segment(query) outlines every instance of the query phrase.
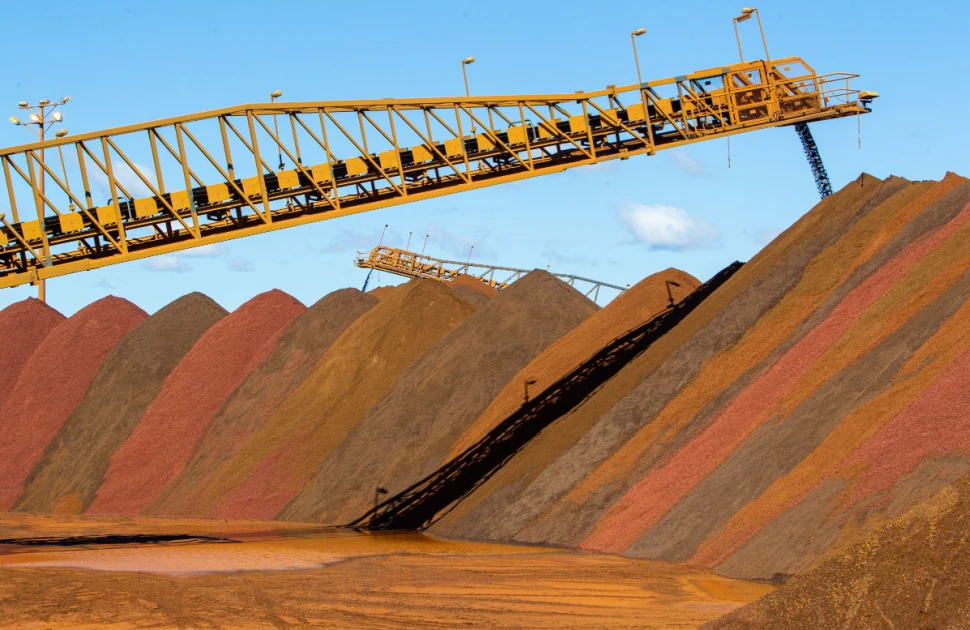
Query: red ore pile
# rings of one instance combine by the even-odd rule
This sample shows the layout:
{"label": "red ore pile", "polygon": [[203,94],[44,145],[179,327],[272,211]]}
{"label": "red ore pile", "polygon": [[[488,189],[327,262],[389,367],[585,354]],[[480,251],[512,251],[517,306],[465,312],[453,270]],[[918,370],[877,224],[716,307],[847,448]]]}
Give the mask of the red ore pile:
{"label": "red ore pile", "polygon": [[125,443],[113,456],[102,485],[88,511],[93,514],[136,514],[149,504],[158,492],[181,472],[205,428],[228,397],[253,370],[272,352],[281,333],[292,320],[306,308],[286,293],[274,290],[256,296],[207,331],[166,379],[159,394]]}
{"label": "red ore pile", "polygon": [[32,298],[20,301],[0,310],[0,337],[4,339],[3,352],[3,359],[0,363],[0,410],[13,390],[22,369],[36,348],[56,326],[65,320],[64,316],[43,302]]}
{"label": "red ore pile", "polygon": [[109,296],[89,305],[55,327],[38,346],[22,369],[19,379],[0,410],[0,511],[9,510],[23,490],[23,482],[54,436],[82,399],[91,381],[110,352],[125,335],[148,317],[146,313],[128,301]]}

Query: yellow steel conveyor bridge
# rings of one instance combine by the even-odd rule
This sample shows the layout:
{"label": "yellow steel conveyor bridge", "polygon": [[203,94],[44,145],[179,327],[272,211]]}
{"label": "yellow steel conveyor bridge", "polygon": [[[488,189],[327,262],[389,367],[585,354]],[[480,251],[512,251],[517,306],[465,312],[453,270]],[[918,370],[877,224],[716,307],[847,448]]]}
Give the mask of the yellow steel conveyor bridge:
{"label": "yellow steel conveyor bridge", "polygon": [[[408,278],[420,278],[444,281],[452,281],[463,275],[467,275],[496,290],[504,289],[531,270],[526,269],[498,266],[467,261],[463,262],[436,258],[403,249],[390,247],[381,245],[367,252],[358,251],[354,263],[356,267],[385,272]],[[597,303],[601,288],[609,289],[621,293],[628,288],[571,274],[548,272],[578,290]],[[497,280],[495,272],[500,272]]]}
{"label": "yellow steel conveyor bridge", "polygon": [[[0,150],[0,289],[43,279],[399,204],[528,178],[750,131],[864,114],[873,95],[851,88],[852,73],[819,75],[799,57],[744,62],[657,81],[569,94],[279,103],[238,106],[8,148]],[[49,159],[55,149],[67,158],[64,162]]]}

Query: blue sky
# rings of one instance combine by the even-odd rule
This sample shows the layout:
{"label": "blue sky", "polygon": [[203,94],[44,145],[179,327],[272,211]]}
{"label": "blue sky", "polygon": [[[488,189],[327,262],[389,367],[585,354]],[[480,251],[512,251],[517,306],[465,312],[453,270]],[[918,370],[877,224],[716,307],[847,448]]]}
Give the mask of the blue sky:
{"label": "blue sky", "polygon": [[[268,100],[269,91],[282,88],[285,101],[452,95],[463,92],[460,59],[475,55],[468,77],[473,95],[584,91],[636,81],[629,32],[643,26],[649,32],[637,40],[645,81],[735,62],[738,55],[730,20],[741,7],[722,2],[695,2],[675,12],[650,9],[646,3],[507,3],[401,2],[268,4],[264,2],[109,2],[48,2],[42,39],[31,24],[6,12],[0,106],[15,116],[17,101],[72,96],[64,111],[66,128],[78,133],[235,104]],[[141,261],[48,280],[49,303],[68,315],[108,293],[127,298],[151,313],[185,293],[201,290],[230,310],[259,292],[278,287],[309,305],[333,289],[363,285],[365,273],[351,264],[355,251],[375,246],[385,223],[390,225],[386,242],[403,247],[411,231],[417,244],[429,233],[428,254],[464,258],[473,244],[477,261],[517,267],[540,267],[626,285],[666,267],[677,267],[705,279],[735,259],[745,260],[817,202],[817,192],[794,131],[776,129],[734,137],[730,170],[723,139],[628,160],[232,241],[221,247],[160,262]],[[842,71],[862,74],[857,87],[880,92],[873,114],[862,118],[862,150],[858,149],[855,119],[815,124],[812,129],[836,189],[865,171],[882,178],[892,174],[914,179],[940,179],[947,170],[970,176],[970,128],[960,122],[970,87],[952,68],[967,56],[965,28],[970,10],[958,2],[928,1],[919,5],[821,0],[808,5],[778,2],[759,3],[772,57],[800,55],[820,73]],[[686,230],[658,243],[648,221],[654,216],[675,217]],[[746,57],[762,56],[755,23],[741,24]],[[0,147],[29,142],[28,132],[8,124],[0,126]],[[0,307],[36,293],[33,287],[0,290]],[[380,284],[399,282],[384,274]]]}

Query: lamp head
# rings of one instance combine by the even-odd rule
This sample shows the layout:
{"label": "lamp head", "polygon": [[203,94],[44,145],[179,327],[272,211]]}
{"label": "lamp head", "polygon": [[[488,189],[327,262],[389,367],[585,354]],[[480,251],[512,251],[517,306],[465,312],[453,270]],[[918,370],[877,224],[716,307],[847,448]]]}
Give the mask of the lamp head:
{"label": "lamp head", "polygon": [[644,28],[640,28],[631,33],[635,36],[639,36],[644,35],[647,31],[648,30]]}
{"label": "lamp head", "polygon": [[10,122],[16,125],[20,125],[20,121],[18,117],[14,116],[10,116],[9,118]]}
{"label": "lamp head", "polygon": [[51,117],[53,121],[57,122],[61,122],[63,120],[63,116],[61,112],[54,112]]}
{"label": "lamp head", "polygon": [[44,99],[40,101],[39,101],[38,105],[42,107],[49,105],[50,101],[49,99]]}
{"label": "lamp head", "polygon": [[42,122],[41,121],[41,117],[37,114],[30,114],[29,118],[31,122],[38,123]]}
{"label": "lamp head", "polygon": [[29,105],[27,101],[22,101],[20,102],[19,103],[19,108],[24,109],[28,108]]}
{"label": "lamp head", "polygon": [[475,62],[475,58],[474,56],[470,56],[462,60],[462,64],[466,65],[471,64]]}
{"label": "lamp head", "polygon": [[55,133],[55,137],[57,138],[61,138],[65,137],[69,133],[67,129],[62,128]]}
{"label": "lamp head", "polygon": [[60,100],[59,104],[64,104],[71,100],[71,97],[69,96],[65,96]]}
{"label": "lamp head", "polygon": [[270,94],[271,98],[280,98],[283,94],[282,90],[275,90]]}
{"label": "lamp head", "polygon": [[734,19],[738,22],[742,22],[750,19],[755,9],[750,7],[746,7],[741,9],[741,15]]}

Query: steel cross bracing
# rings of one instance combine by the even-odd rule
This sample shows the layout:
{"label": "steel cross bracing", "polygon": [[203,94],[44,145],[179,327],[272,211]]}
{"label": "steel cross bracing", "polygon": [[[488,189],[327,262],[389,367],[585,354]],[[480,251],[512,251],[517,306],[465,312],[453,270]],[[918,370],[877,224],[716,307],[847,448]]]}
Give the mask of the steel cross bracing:
{"label": "steel cross bracing", "polygon": [[[423,278],[444,281],[451,281],[462,275],[470,275],[488,286],[501,290],[531,270],[466,262],[438,259],[402,249],[379,246],[368,252],[358,252],[354,263],[357,267],[381,271],[409,278]],[[605,288],[622,293],[627,288],[574,275],[550,272],[554,276],[579,289],[588,297],[592,297],[594,302],[598,300],[600,289]],[[501,272],[499,281],[495,279],[496,272]]]}
{"label": "steel cross bracing", "polygon": [[[0,288],[403,203],[489,186],[754,130],[855,115],[871,111],[848,82],[857,76],[843,73],[819,76],[798,57],[748,62],[638,85],[569,94],[255,104],[216,110],[0,150]],[[67,168],[40,158],[40,149],[59,148],[66,157]]]}

